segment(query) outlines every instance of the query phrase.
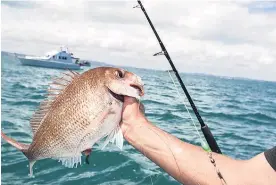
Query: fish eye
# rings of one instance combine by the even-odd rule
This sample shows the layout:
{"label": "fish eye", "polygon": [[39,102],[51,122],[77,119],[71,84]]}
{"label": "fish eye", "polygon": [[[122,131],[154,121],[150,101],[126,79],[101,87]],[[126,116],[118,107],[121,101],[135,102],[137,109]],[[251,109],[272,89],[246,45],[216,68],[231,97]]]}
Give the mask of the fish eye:
{"label": "fish eye", "polygon": [[122,71],[118,70],[117,72],[116,70],[116,74],[119,78],[123,78],[123,76],[124,76]]}

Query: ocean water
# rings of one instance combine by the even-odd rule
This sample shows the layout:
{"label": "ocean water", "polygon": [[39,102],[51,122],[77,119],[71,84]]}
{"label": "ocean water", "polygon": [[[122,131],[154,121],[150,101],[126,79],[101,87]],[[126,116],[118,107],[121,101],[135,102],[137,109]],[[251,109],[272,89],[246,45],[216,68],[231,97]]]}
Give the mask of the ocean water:
{"label": "ocean water", "polygon": [[[276,144],[276,82],[269,82],[191,74],[181,74],[182,78],[188,89],[203,119],[209,126],[223,153],[237,159],[248,159]],[[90,165],[84,164],[80,167],[72,169],[66,168],[57,161],[51,159],[47,159],[37,162],[34,167],[35,178],[29,178],[28,163],[24,155],[2,140],[1,145],[1,169],[2,174],[1,183],[9,185],[16,184],[56,184],[77,185],[92,184],[115,184],[142,184],[169,185],[180,184],[161,169],[125,142],[124,150],[120,151],[110,144],[105,151],[99,150],[98,146],[94,146],[90,161]],[[1,123],[2,130],[9,136],[20,142],[31,143],[32,134],[29,124],[30,117],[46,94],[47,84],[51,82],[51,78],[60,74],[61,70],[23,66],[12,56],[2,53],[2,72]],[[145,83],[145,96],[142,101],[146,108],[146,115],[150,121],[184,141],[199,145],[199,139],[183,104],[178,96],[167,72],[126,67],[127,69],[140,75]],[[184,96],[182,96],[188,107],[192,111]],[[198,127],[199,125],[194,115],[192,114]],[[94,65],[90,67],[98,67]]]}

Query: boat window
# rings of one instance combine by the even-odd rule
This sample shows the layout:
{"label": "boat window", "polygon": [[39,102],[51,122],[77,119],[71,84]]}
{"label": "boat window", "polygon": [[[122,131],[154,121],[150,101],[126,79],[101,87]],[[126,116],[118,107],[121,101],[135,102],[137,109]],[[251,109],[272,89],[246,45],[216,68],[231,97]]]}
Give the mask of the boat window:
{"label": "boat window", "polygon": [[58,58],[63,60],[67,60],[67,57],[61,56],[58,57]]}

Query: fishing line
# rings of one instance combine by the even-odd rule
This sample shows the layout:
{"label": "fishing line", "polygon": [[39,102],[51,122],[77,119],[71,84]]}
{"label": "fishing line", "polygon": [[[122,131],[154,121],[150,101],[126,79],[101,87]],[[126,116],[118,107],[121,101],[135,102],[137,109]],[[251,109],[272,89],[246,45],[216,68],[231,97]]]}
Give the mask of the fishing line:
{"label": "fishing line", "polygon": [[177,92],[179,99],[182,99],[184,105],[186,110],[187,110],[189,116],[193,124],[195,131],[196,129],[197,134],[199,137],[201,141],[201,145],[202,145],[206,142],[204,142],[202,137],[199,132],[194,121],[194,120],[191,115],[184,100],[183,96],[181,96],[176,84],[174,80],[173,79],[172,75],[171,74],[169,70],[168,72],[170,77],[174,85],[175,89]]}
{"label": "fishing line", "polygon": [[193,101],[178,72],[172,61],[166,48],[159,36],[152,23],[145,9],[140,0],[137,0],[138,4],[132,8],[140,8],[143,12],[151,28],[155,35],[162,50],[159,52],[154,54],[153,56],[164,55],[168,61],[171,67],[175,74],[177,79],[189,102],[193,111],[199,122],[201,126],[201,131],[202,131],[207,142],[202,147],[207,151],[211,151],[222,154],[221,153],[221,151],[215,139],[208,126],[204,122],[199,113],[196,106]]}

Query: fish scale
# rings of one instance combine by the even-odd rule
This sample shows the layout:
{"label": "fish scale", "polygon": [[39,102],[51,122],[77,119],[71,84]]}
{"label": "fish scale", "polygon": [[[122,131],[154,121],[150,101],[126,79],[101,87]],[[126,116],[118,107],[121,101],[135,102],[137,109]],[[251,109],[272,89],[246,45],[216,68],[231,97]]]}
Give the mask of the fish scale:
{"label": "fish scale", "polygon": [[50,85],[48,89],[48,96],[40,105],[39,109],[35,113],[30,121],[33,133],[33,139],[31,144],[27,145],[17,142],[8,137],[1,131],[2,137],[8,142],[23,152],[30,162],[30,173],[32,176],[32,167],[37,160],[48,158],[56,159],[60,161],[64,166],[72,168],[81,163],[82,152],[87,150],[91,151],[92,146],[102,138],[107,137],[104,146],[110,142],[115,142],[118,147],[122,149],[123,136],[119,126],[121,120],[122,106],[123,108],[122,96],[130,96],[139,99],[143,94],[143,83],[140,77],[132,73],[119,68],[105,67],[101,67],[92,69],[80,74],[74,72],[66,73],[63,77],[55,79]]}
{"label": "fish scale", "polygon": [[[51,139],[47,139],[47,137],[42,137],[45,135],[39,135],[44,142],[51,142],[46,146],[51,146],[57,142],[61,143],[58,145],[57,146],[61,148],[64,153],[68,153],[73,152],[71,149],[73,144],[74,145],[76,144],[69,141],[71,141],[71,138],[76,138],[77,136],[76,131],[84,130],[85,128],[85,126],[89,125],[89,122],[82,121],[84,122],[84,124],[80,124],[79,121],[80,120],[75,118],[79,118],[80,113],[79,112],[76,116],[72,115],[72,114],[67,117],[63,119],[61,118],[63,117],[62,114],[59,114],[55,120],[55,116],[52,117],[54,117],[52,121],[50,117],[51,124],[52,122],[53,124],[57,118],[57,120],[60,119],[64,121],[58,123],[59,127],[59,128],[51,131],[60,130],[58,134],[59,134],[59,138],[58,140],[56,139],[54,140],[50,138]],[[47,154],[56,157],[51,153],[55,153],[55,148],[50,147],[52,149],[46,148],[43,152],[47,157]],[[76,122],[78,127],[74,126],[74,127],[69,124],[67,124],[68,122],[70,123],[70,121]],[[34,145],[33,149],[31,144],[30,150],[36,150],[36,145]],[[39,134],[39,131],[36,133]],[[40,130],[44,130],[43,128]],[[71,134],[74,133],[74,135]]]}

